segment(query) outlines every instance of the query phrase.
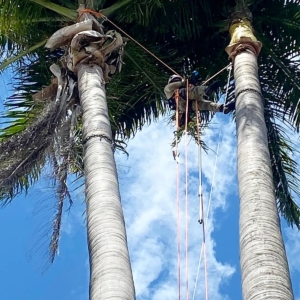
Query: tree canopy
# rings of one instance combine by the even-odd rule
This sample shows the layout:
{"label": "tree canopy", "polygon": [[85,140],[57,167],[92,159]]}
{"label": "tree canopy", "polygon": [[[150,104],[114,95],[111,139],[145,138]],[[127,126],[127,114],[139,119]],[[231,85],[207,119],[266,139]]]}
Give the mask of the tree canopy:
{"label": "tree canopy", "polygon": [[[85,1],[57,0],[53,1],[39,0],[4,0],[0,10],[0,50],[1,58],[0,71],[11,65],[14,74],[13,93],[4,104],[7,109],[1,116],[1,123],[7,125],[0,132],[0,146],[1,160],[0,167],[1,197],[4,204],[12,200],[16,194],[25,191],[39,178],[40,172],[47,161],[52,161],[54,174],[59,174],[57,190],[64,191],[59,194],[67,196],[67,187],[62,185],[63,180],[67,174],[74,174],[79,178],[83,176],[82,166],[81,119],[79,104],[76,99],[66,106],[59,122],[61,129],[53,128],[51,124],[55,111],[63,109],[54,105],[51,89],[55,89],[55,82],[51,81],[50,65],[58,61],[64,52],[64,48],[51,53],[43,47],[49,37],[58,29],[76,22],[78,4],[82,3],[96,11],[100,10],[121,28],[132,36],[179,73],[181,72],[183,58],[189,57],[204,80],[217,72],[228,64],[228,57],[224,50],[229,41],[228,28],[228,16],[237,3],[232,0],[201,0],[191,1],[179,0],[175,1],[163,0],[146,1],[134,0],[89,0]],[[286,133],[286,128],[299,132],[300,119],[299,102],[300,95],[299,42],[298,36],[300,24],[299,1],[269,0],[242,1],[241,5],[248,5],[253,15],[253,23],[257,38],[264,44],[259,59],[261,85],[265,104],[265,115],[268,131],[269,144],[278,208],[289,224],[300,227],[300,211],[294,198],[300,196],[298,166],[292,155],[298,151]],[[124,143],[146,124],[164,114],[167,110],[162,92],[170,71],[163,66],[132,41],[127,42],[122,72],[112,77],[107,86],[109,113],[117,147],[124,149]],[[71,129],[74,133],[67,154],[61,148],[60,142]],[[37,91],[49,86],[50,97],[37,100],[40,95]],[[229,101],[234,98],[234,81],[230,80]],[[68,158],[68,163],[58,167],[56,162]],[[103,19],[103,25],[110,29],[116,29]],[[226,72],[218,76],[226,84]],[[8,159],[8,153],[14,153],[13,159]]]}

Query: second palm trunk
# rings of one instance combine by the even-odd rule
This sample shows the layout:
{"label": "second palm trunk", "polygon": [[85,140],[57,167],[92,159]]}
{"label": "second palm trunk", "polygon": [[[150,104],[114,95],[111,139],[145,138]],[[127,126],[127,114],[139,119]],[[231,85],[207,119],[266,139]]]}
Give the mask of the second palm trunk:
{"label": "second palm trunk", "polygon": [[268,144],[267,131],[264,116],[264,108],[262,100],[257,68],[257,57],[252,51],[248,50],[240,53],[235,57],[234,66],[236,92],[236,120],[238,144],[238,173],[240,204],[240,260],[242,279],[243,300],[273,300],[277,299],[286,300],[294,300],[287,259],[280,226],[280,222],[276,204]]}

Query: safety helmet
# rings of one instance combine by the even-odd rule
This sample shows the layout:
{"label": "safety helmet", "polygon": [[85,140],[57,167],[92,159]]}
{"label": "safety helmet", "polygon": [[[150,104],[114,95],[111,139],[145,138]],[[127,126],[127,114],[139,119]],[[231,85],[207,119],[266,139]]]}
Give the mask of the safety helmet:
{"label": "safety helmet", "polygon": [[177,82],[182,81],[182,77],[178,75],[173,75],[171,76],[170,76],[168,80],[168,84],[175,82]]}

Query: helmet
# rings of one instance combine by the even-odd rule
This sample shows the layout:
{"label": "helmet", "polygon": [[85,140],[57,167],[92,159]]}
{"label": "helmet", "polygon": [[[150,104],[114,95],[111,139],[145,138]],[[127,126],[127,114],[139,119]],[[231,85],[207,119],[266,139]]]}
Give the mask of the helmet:
{"label": "helmet", "polygon": [[168,80],[168,84],[175,82],[177,82],[182,81],[182,77],[178,75],[173,75],[171,76],[170,76]]}

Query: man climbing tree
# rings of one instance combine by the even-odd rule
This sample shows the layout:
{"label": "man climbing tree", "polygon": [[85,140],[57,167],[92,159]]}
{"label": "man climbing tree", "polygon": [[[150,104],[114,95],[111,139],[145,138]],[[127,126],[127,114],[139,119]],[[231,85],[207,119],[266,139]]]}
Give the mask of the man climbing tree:
{"label": "man climbing tree", "polygon": [[[178,103],[178,108],[180,113],[180,117],[179,126],[185,125],[185,115],[187,94],[188,94],[189,104],[189,113],[193,113],[197,111],[196,106],[198,103],[198,109],[201,111],[205,110],[213,112],[224,112],[225,115],[234,110],[235,106],[235,102],[233,101],[225,105],[217,103],[209,99],[213,92],[217,92],[221,85],[220,81],[214,81],[211,85],[207,86],[202,85],[198,86],[196,80],[192,80],[198,75],[196,75],[197,71],[194,71],[191,78],[187,92],[186,84],[182,77],[178,75],[173,75],[169,78],[168,83],[165,87],[164,90],[169,105],[172,110],[176,110],[176,91],[178,91],[179,100]],[[196,105],[196,101],[198,102]]]}

